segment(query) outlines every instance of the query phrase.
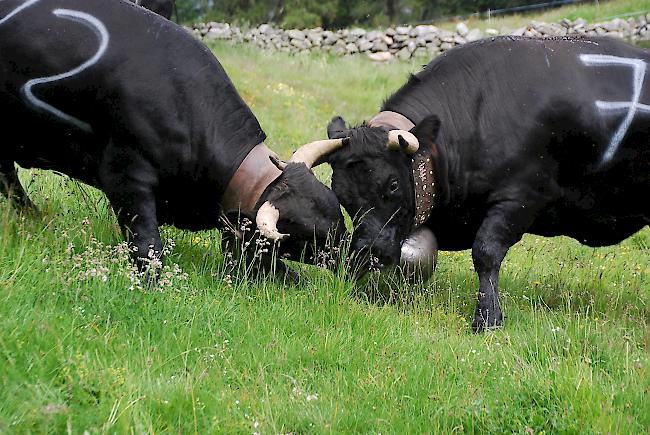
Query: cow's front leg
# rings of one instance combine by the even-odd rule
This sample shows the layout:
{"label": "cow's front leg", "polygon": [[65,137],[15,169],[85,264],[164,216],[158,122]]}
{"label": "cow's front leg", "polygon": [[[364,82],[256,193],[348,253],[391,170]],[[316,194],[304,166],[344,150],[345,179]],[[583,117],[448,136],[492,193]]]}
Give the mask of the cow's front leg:
{"label": "cow's front leg", "polygon": [[146,271],[150,274],[146,279],[155,279],[159,271],[162,250],[162,246],[156,214],[155,198],[150,190],[136,185],[122,185],[120,190],[109,195],[110,201],[117,215],[121,229],[131,249],[131,256],[141,272]]}
{"label": "cow's front leg", "polygon": [[472,328],[477,332],[490,328],[501,327],[503,318],[499,297],[498,283],[501,264],[509,248],[519,241],[529,227],[535,213],[532,208],[515,201],[496,204],[491,208],[482,223],[475,238],[472,250],[472,255],[474,266],[479,278],[479,288],[477,296],[477,303]]}
{"label": "cow's front leg", "polygon": [[[158,265],[161,258],[162,246],[158,225],[155,196],[153,188],[157,179],[155,172],[152,167],[144,162],[130,158],[129,160],[116,159],[123,164],[108,164],[102,167],[101,174],[102,189],[106,194],[116,214],[122,231],[131,249],[131,255],[139,270],[149,272],[148,279],[155,279],[159,271]],[[129,162],[128,166],[122,163]],[[115,162],[115,158],[109,161]]]}

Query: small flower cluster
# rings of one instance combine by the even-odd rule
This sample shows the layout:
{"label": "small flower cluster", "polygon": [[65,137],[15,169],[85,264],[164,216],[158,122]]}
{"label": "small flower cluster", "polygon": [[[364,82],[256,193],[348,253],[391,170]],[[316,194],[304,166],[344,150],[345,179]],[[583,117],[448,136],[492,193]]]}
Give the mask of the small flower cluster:
{"label": "small flower cluster", "polygon": [[[76,284],[98,280],[105,283],[111,280],[126,280],[129,284],[129,290],[136,290],[143,291],[149,289],[147,279],[151,272],[158,274],[158,279],[155,285],[157,290],[161,291],[168,290],[187,290],[188,274],[183,271],[178,264],[162,265],[161,255],[168,256],[172,253],[175,246],[174,240],[167,240],[161,253],[156,253],[151,246],[147,254],[147,258],[143,259],[144,266],[140,271],[131,259],[131,254],[137,251],[137,247],[130,247],[126,241],[113,246],[106,245],[91,235],[81,250],[76,249],[74,242],[70,241],[67,246],[66,251],[68,256],[63,265],[65,281],[69,284]],[[64,230],[60,233],[64,238],[69,238],[69,232]],[[89,226],[85,219],[82,223],[82,228]]]}
{"label": "small flower cluster", "polygon": [[291,97],[296,95],[295,89],[289,85],[279,82],[272,85],[270,84],[266,86],[267,89],[278,95],[283,95]]}
{"label": "small flower cluster", "polygon": [[378,258],[373,255],[371,255],[369,259],[369,265],[368,267],[370,272],[378,272],[380,271],[382,266],[380,263],[379,258]]}
{"label": "small flower cluster", "polygon": [[181,269],[179,265],[175,263],[169,266],[163,266],[158,283],[159,289],[168,289],[181,290],[187,288],[187,283],[189,278],[188,274]]}
{"label": "small flower cluster", "polygon": [[[266,238],[261,235],[258,229],[253,229],[253,224],[249,219],[244,218],[241,223],[240,229],[241,231],[241,239],[242,243],[241,250],[242,253],[248,253],[252,259],[258,259],[270,252],[271,242]],[[253,251],[250,251],[251,245],[254,247]]]}
{"label": "small flower cluster", "polygon": [[204,348],[203,349],[199,348],[194,349],[197,354],[202,356],[203,361],[208,365],[211,365],[216,362],[217,359],[222,360],[226,358],[229,351],[229,340],[225,339],[222,343],[215,343],[214,347]]}
{"label": "small flower cluster", "polygon": [[[112,248],[105,245],[91,236],[84,250],[80,253],[76,253],[74,244],[70,242],[65,250],[70,256],[71,266],[66,273],[66,279],[69,283],[96,280],[107,282],[109,278],[111,265],[123,266],[125,260],[123,256],[120,256],[120,251],[128,250],[125,243],[120,244],[120,248]],[[129,261],[127,256],[125,261]]]}
{"label": "small flower cluster", "polygon": [[337,260],[340,256],[340,248],[336,246],[332,246],[329,240],[326,245],[325,249],[317,251],[314,259],[314,264],[319,267],[324,268],[331,269],[337,264]]}
{"label": "small flower cluster", "polygon": [[[269,247],[271,243],[267,238],[263,237],[257,237],[255,240],[255,249],[254,258],[269,253]],[[254,231],[257,233],[260,231],[256,230]]]}
{"label": "small flower cluster", "polygon": [[203,239],[203,238],[197,235],[198,236],[194,236],[192,240],[192,244],[198,246],[202,246],[206,248],[208,248],[210,246],[210,242],[208,238]]}
{"label": "small flower cluster", "polygon": [[291,398],[296,399],[304,397],[304,399],[308,402],[314,401],[318,400],[319,397],[317,393],[312,393],[304,391],[304,390],[297,385],[295,385],[292,389],[291,394]]}

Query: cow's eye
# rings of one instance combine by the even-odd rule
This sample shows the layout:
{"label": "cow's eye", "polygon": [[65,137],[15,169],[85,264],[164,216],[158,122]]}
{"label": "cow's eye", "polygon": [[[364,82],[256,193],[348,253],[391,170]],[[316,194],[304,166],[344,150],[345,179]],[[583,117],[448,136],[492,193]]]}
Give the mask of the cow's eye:
{"label": "cow's eye", "polygon": [[397,180],[395,180],[391,182],[390,187],[390,191],[391,193],[395,193],[398,189],[399,185]]}

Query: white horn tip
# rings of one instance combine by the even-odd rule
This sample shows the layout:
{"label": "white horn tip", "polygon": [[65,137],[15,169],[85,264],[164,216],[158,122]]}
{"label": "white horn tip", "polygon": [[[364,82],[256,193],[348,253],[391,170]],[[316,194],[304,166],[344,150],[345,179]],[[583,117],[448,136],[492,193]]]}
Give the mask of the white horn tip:
{"label": "white horn tip", "polygon": [[390,130],[388,136],[389,134],[389,141],[388,139],[389,148],[397,150],[401,149],[399,139],[400,135],[408,144],[408,146],[405,151],[410,154],[413,154],[418,151],[419,147],[419,142],[417,138],[411,133],[407,131],[403,130]]}
{"label": "white horn tip", "polygon": [[266,237],[266,238],[275,242],[280,242],[288,237],[290,235],[281,233],[277,230],[277,223],[279,219],[279,210],[273,206],[270,202],[266,201],[259,209],[256,216],[256,224],[262,236]]}

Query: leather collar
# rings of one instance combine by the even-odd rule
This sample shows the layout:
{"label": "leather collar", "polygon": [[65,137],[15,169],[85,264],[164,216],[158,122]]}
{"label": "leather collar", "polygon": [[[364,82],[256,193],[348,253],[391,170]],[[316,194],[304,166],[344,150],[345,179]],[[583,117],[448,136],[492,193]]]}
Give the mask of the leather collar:
{"label": "leather collar", "polygon": [[280,176],[282,172],[270,161],[269,157],[274,154],[264,143],[260,143],[253,148],[242,162],[229,182],[222,196],[221,204],[223,210],[235,210],[253,212],[258,201],[265,190],[270,184]]}
{"label": "leather collar", "polygon": [[[419,227],[428,220],[435,204],[436,187],[435,186],[435,176],[432,153],[431,150],[427,149],[421,147],[412,158],[412,170],[414,185],[415,212],[413,226],[415,228]],[[415,124],[403,115],[396,112],[388,111],[382,111],[371,119],[367,124],[372,127],[381,127],[389,129],[398,129],[408,131],[412,130]]]}
{"label": "leather collar", "polygon": [[373,117],[368,123],[369,126],[374,127],[382,127],[386,128],[390,130],[394,129],[398,129],[402,130],[409,131],[414,128],[415,124],[410,120],[403,115],[399,113],[391,111],[382,111]]}

